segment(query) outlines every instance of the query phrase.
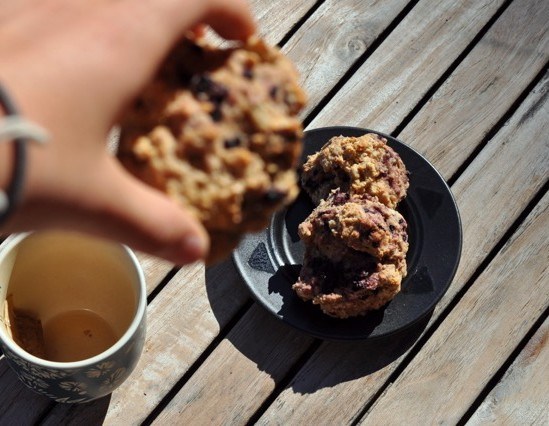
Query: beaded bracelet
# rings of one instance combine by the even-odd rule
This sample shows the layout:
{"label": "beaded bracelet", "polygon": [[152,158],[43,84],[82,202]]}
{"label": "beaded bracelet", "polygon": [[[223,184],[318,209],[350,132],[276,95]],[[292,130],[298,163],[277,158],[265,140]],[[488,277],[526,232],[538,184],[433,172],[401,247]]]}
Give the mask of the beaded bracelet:
{"label": "beaded bracelet", "polygon": [[43,143],[49,139],[48,133],[39,126],[21,117],[15,105],[5,89],[0,82],[0,105],[4,111],[5,116],[0,118],[0,142],[13,141],[13,165],[11,179],[5,191],[0,190],[0,224],[13,212],[22,195],[25,176],[27,154],[26,149],[26,142],[31,141]]}

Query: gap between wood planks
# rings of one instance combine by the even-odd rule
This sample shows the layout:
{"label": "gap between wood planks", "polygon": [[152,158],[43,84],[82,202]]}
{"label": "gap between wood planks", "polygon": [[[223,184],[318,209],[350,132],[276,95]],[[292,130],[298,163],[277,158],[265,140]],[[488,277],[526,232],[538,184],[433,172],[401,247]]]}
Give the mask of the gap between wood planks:
{"label": "gap between wood planks", "polygon": [[448,185],[451,186],[456,182],[459,177],[488,143],[512,116],[522,102],[527,98],[529,94],[544,77],[549,70],[549,62],[544,65],[544,66],[531,82],[523,91],[513,103],[510,107],[487,133],[476,147],[457,169],[454,173],[448,180]]}
{"label": "gap between wood planks", "polygon": [[226,325],[212,341],[194,362],[190,365],[188,369],[167,394],[162,399],[146,418],[142,423],[142,425],[150,425],[158,416],[190,378],[200,367],[215,349],[221,341],[225,339],[227,335],[230,331],[240,320],[251,307],[254,302],[249,298],[246,303],[242,306]]}
{"label": "gap between wood planks", "polygon": [[459,426],[465,425],[481,405],[495,387],[502,379],[515,360],[525,348],[535,334],[543,324],[549,315],[549,308],[547,308],[540,317],[533,325],[508,358],[487,384],[458,423]]}
{"label": "gap between wood planks", "polygon": [[[503,4],[458,57],[426,93],[425,95],[397,127],[395,132],[399,134],[421,109],[429,99],[440,87],[447,78],[458,66],[512,2],[509,0]],[[305,123],[311,122],[314,118],[345,83],[362,65],[377,48],[389,35],[403,18],[412,10],[419,0],[415,0],[410,2],[351,67],[340,80],[320,102],[318,106],[304,119]],[[223,340],[229,331],[245,314],[252,305],[252,301],[248,301],[246,305],[237,313],[197,360],[145,420],[144,424],[151,424],[161,411],[173,398],[214,349],[219,342]],[[274,390],[250,418],[248,424],[253,424],[263,413],[291,380],[296,373],[307,360],[320,346],[321,341],[315,340],[305,352],[291,368],[282,380],[276,385]],[[530,86],[528,87],[494,128],[484,140],[480,150],[497,131],[505,121],[522,102],[529,92]],[[303,23],[325,2],[319,0],[308,12],[284,37],[278,45],[282,46],[287,43]],[[395,373],[399,373],[390,377],[388,384],[397,377],[417,352],[413,352],[399,367]],[[507,234],[496,246],[491,253],[493,257],[508,238]],[[456,179],[467,166],[460,168],[460,173],[456,173],[452,178]],[[430,333],[434,332],[438,326],[438,322],[432,325]],[[449,307],[448,312],[460,300],[456,299]],[[530,85],[535,85],[540,76]],[[380,390],[380,394],[384,392],[385,386]],[[372,401],[377,400],[377,394]],[[473,275],[473,280],[478,276]],[[457,295],[461,299],[462,294]],[[446,310],[443,316],[447,314]]]}
{"label": "gap between wood planks", "polygon": [[313,15],[326,0],[318,0],[293,26],[280,41],[278,44],[278,47],[281,48],[290,40],[304,23]]}
{"label": "gap between wood planks", "polygon": [[[380,396],[385,393],[387,389],[403,372],[443,322],[448,315],[456,306],[489,264],[490,264],[514,233],[527,218],[549,189],[549,180],[544,185],[532,199],[513,223],[509,226],[507,230],[481,263],[475,270],[469,279],[461,289],[443,310],[435,321],[429,327],[425,329],[424,334],[419,338],[410,351],[400,363],[361,411],[352,423],[353,426],[359,424]],[[488,394],[509,367],[522,348],[525,346],[531,337],[543,323],[544,317],[547,313],[547,311],[535,323],[512,354],[500,368],[492,380],[497,379],[493,384],[491,380],[475,401],[478,405],[474,405],[475,409],[469,414],[469,418],[479,406],[482,401],[481,396]]]}
{"label": "gap between wood planks", "polygon": [[151,292],[148,296],[147,299],[147,305],[149,305],[154,299],[166,286],[169,282],[177,273],[181,268],[182,267],[175,266],[169,271],[168,271],[164,277],[158,284]]}
{"label": "gap between wood planks", "polygon": [[[416,5],[421,0],[411,0],[379,35],[364,52],[343,75],[339,81],[328,92],[318,103],[303,120],[304,127],[307,127],[312,121],[329,102],[340,89],[344,86],[351,76],[355,74],[367,60],[371,55],[385,40]],[[289,39],[284,38],[286,43]],[[508,0],[509,4],[512,0]]]}
{"label": "gap between wood planks", "polygon": [[417,104],[408,114],[396,128],[391,135],[397,137],[402,131],[413,119],[428,101],[450,76],[484,36],[504,12],[513,1],[514,0],[508,0],[504,3],[503,3],[493,16],[489,20],[463,51],[452,63],[448,68],[424,95]]}
{"label": "gap between wood planks", "polygon": [[[303,120],[305,128],[307,127],[334,96],[361,67],[397,26],[402,19],[415,7],[419,0],[411,0],[389,25],[373,42],[326,95],[322,98],[318,104]],[[411,111],[407,115],[390,135],[397,137],[401,132],[413,119],[437,90],[459,65],[514,0],[507,0],[496,12],[492,17],[472,40],[464,50],[425,94]]]}
{"label": "gap between wood planks", "polygon": [[[359,68],[396,27],[401,20],[412,10],[419,0],[413,0],[407,4],[405,8],[400,13],[351,67],[305,119],[305,123],[310,123],[345,83]],[[399,134],[421,109],[429,99],[439,88],[450,74],[452,73],[509,5],[512,1],[505,2],[466,48],[434,84],[417,104],[397,127],[392,134]],[[232,328],[245,314],[252,304],[251,298],[235,315],[177,383],[145,420],[145,424],[151,423],[162,409],[194,373],[213,350]],[[291,368],[287,374],[276,386],[272,394],[259,408],[250,419],[259,418],[269,404],[274,400],[303,364],[319,347],[321,341],[314,341],[304,354]],[[451,178],[452,183],[464,171],[469,163],[499,129],[507,119],[524,99],[535,83],[533,81],[497,124],[493,128],[478,147]],[[280,47],[288,42],[302,24],[323,4],[325,0],[320,0],[298,21],[279,43]],[[178,270],[174,268],[166,276],[148,298],[149,303],[155,298]],[[505,234],[490,254],[489,259],[492,259],[510,235]],[[455,300],[449,305],[441,317],[445,316],[454,306],[463,294],[459,292]],[[401,366],[407,364],[417,352],[414,352],[412,356],[406,358],[393,374],[400,373],[405,367]],[[429,332],[429,337],[438,326],[440,322],[435,322]],[[522,215],[516,221],[520,223],[526,217]],[[474,280],[478,276],[476,271],[470,280]],[[544,74],[540,73],[535,80],[539,80]],[[479,271],[484,268],[486,264],[480,264]],[[397,377],[390,376],[389,382]],[[377,400],[377,393],[372,401]],[[380,389],[380,394],[386,389]],[[529,205],[526,210],[533,208]],[[468,281],[466,288],[470,285]]]}

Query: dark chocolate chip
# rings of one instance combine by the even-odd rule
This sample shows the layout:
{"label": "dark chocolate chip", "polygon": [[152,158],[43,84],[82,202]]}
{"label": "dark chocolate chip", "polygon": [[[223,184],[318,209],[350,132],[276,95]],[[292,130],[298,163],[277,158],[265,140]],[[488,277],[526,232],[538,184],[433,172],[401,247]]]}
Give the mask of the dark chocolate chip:
{"label": "dark chocolate chip", "polygon": [[298,139],[295,131],[293,130],[282,130],[277,132],[277,135],[281,136],[284,140],[286,142],[293,142],[297,140]]}
{"label": "dark chocolate chip", "polygon": [[209,75],[205,74],[200,74],[192,77],[190,84],[190,88],[197,93],[201,93],[206,94],[211,101],[215,103],[220,103],[224,101],[228,94],[228,89],[219,83],[215,82]]}
{"label": "dark chocolate chip", "polygon": [[233,138],[224,140],[224,147],[228,149],[239,147],[242,143],[242,141],[237,137]]}
{"label": "dark chocolate chip", "polygon": [[274,100],[276,100],[276,98],[279,92],[279,88],[276,86],[272,86],[269,92],[270,97]]}
{"label": "dark chocolate chip", "polygon": [[338,192],[334,194],[333,199],[333,204],[336,205],[341,205],[346,203],[349,199],[349,194],[342,192],[338,191]]}
{"label": "dark chocolate chip", "polygon": [[134,103],[134,108],[137,109],[144,109],[146,105],[146,104],[143,98],[137,98]]}
{"label": "dark chocolate chip", "polygon": [[246,78],[251,80],[253,77],[253,70],[249,68],[244,68],[242,75]]}
{"label": "dark chocolate chip", "polygon": [[189,46],[190,49],[192,53],[199,55],[201,55],[204,53],[204,49],[199,45],[194,43],[190,43]]}
{"label": "dark chocolate chip", "polygon": [[222,120],[223,116],[222,109],[221,111],[220,105],[217,105],[210,113],[211,118],[216,122],[220,122]]}

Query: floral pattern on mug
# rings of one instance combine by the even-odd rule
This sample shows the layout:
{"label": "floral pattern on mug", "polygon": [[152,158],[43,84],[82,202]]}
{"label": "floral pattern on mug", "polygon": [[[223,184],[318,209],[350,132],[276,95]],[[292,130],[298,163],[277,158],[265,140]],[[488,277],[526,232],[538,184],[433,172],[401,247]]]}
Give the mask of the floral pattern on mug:
{"label": "floral pattern on mug", "polygon": [[111,361],[105,361],[107,362],[102,362],[98,364],[86,372],[86,376],[90,378],[98,378],[107,374],[108,374],[111,369],[115,366],[115,362]]}
{"label": "floral pattern on mug", "polygon": [[83,374],[82,380],[71,380],[78,371],[77,369],[61,370],[50,368],[40,367],[20,358],[4,346],[3,350],[7,360],[12,363],[18,376],[23,383],[33,390],[61,403],[82,403],[96,398],[89,394],[89,388],[97,388],[106,393],[110,392],[126,379],[129,373],[127,369],[118,365],[116,360],[106,360],[88,368]]}
{"label": "floral pattern on mug", "polygon": [[117,369],[103,381],[103,387],[116,387],[125,379],[126,375],[126,368],[122,367],[121,367]]}
{"label": "floral pattern on mug", "polygon": [[69,381],[65,382],[61,382],[59,383],[59,387],[64,390],[75,393],[79,395],[86,395],[87,393],[87,385],[84,383],[78,382]]}

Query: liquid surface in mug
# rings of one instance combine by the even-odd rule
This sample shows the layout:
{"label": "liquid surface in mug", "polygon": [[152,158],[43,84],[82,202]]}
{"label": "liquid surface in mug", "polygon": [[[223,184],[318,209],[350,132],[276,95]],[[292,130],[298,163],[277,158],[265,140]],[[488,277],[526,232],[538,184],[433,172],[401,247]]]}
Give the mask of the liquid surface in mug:
{"label": "liquid surface in mug", "polygon": [[115,344],[118,338],[113,329],[101,316],[89,310],[79,309],[61,313],[48,320],[43,326],[44,339],[45,343],[46,357],[49,361],[66,362],[70,362],[77,361],[89,358],[99,354]]}

